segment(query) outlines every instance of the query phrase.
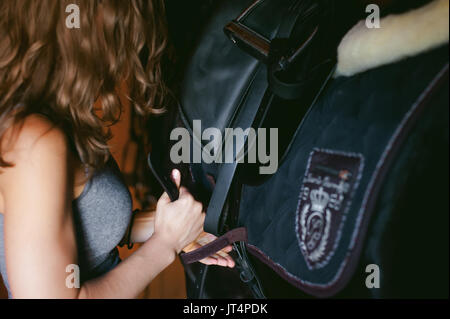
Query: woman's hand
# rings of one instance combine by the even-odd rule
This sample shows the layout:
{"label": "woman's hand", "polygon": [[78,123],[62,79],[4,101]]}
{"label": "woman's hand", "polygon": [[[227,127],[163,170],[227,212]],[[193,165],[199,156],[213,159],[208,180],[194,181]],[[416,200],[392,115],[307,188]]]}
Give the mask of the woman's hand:
{"label": "woman's hand", "polygon": [[[228,253],[232,251],[232,246],[227,246],[222,250],[213,255],[202,260],[200,262],[207,265],[216,265],[224,267],[228,267],[233,268],[235,265],[235,263],[231,256]],[[203,232],[195,241],[182,250],[186,253],[196,250],[209,243],[217,239],[217,237],[209,233]]]}
{"label": "woman's hand", "polygon": [[[155,222],[155,232],[152,238],[158,238],[161,242],[166,244],[168,248],[172,250],[177,254],[181,252],[183,248],[194,241],[202,233],[205,217],[203,210],[202,204],[196,201],[190,193],[183,187],[181,187],[179,199],[173,203],[165,192],[158,202],[156,211]],[[180,187],[181,181],[181,173],[177,170],[172,171],[172,178],[178,187]]]}

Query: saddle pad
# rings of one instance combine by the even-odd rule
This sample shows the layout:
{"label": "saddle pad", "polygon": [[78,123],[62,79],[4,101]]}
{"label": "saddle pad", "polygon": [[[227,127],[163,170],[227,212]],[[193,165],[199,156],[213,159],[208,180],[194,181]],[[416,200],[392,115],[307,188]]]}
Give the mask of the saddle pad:
{"label": "saddle pad", "polygon": [[400,62],[376,69],[348,78],[337,78],[330,83],[318,101],[308,112],[297,131],[288,155],[276,174],[267,182],[259,186],[244,186],[241,197],[239,226],[248,228],[248,248],[251,253],[273,269],[283,278],[307,293],[321,297],[332,296],[341,290],[351,277],[358,262],[368,224],[378,192],[393,159],[431,96],[448,74],[448,46]]}

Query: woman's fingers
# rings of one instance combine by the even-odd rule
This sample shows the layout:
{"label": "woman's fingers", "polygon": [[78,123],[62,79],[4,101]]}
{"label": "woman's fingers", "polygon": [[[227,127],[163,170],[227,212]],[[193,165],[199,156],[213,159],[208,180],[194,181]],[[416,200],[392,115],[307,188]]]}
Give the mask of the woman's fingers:
{"label": "woman's fingers", "polygon": [[231,256],[227,255],[223,256],[218,254],[214,254],[214,255],[208,257],[200,261],[202,263],[208,265],[217,265],[217,266],[233,268],[235,267],[235,263]]}
{"label": "woman's fingers", "polygon": [[228,263],[226,259],[220,256],[216,255],[212,255],[200,261],[202,263],[208,265],[215,265],[225,267],[229,266],[228,265]]}
{"label": "woman's fingers", "polygon": [[232,251],[233,249],[233,248],[231,245],[226,247],[222,250],[226,253],[228,253]]}
{"label": "woman's fingers", "polygon": [[165,204],[167,204],[171,202],[171,200],[167,193],[164,193],[160,198],[158,201],[158,205]]}
{"label": "woman's fingers", "polygon": [[215,258],[217,259],[218,263],[217,265],[219,266],[226,267],[228,266],[228,262],[226,258],[223,257],[218,255],[214,255]]}
{"label": "woman's fingers", "polygon": [[231,256],[228,255],[224,258],[228,261],[227,262],[228,267],[233,268],[235,267],[235,262]]}
{"label": "woman's fingers", "polygon": [[[222,251],[220,251],[215,254],[208,257],[200,261],[202,263],[206,265],[216,265],[224,267],[228,267],[233,268],[235,265],[233,258],[226,253]],[[195,250],[202,247],[202,246],[197,243],[193,243],[183,251],[187,253]]]}
{"label": "woman's fingers", "polygon": [[176,185],[179,190],[181,183],[181,174],[179,170],[175,169],[171,172],[171,177],[173,181]]}
{"label": "woman's fingers", "polygon": [[200,261],[202,263],[206,265],[216,265],[218,264],[218,260],[215,258],[211,256],[209,257],[208,257]]}
{"label": "woman's fingers", "polygon": [[[228,267],[232,268],[235,267],[235,263],[232,257],[228,253],[232,251],[233,249],[231,245],[229,245],[215,254],[204,259],[199,262],[208,265],[216,265],[224,267]],[[183,250],[184,252],[188,253],[200,248],[218,238],[210,233],[203,232],[197,239],[196,241],[192,243]]]}
{"label": "woman's fingers", "polygon": [[235,264],[232,258],[229,256],[228,255],[224,257],[220,255],[216,254],[211,257],[215,258],[217,260],[217,264],[218,266],[234,268]]}

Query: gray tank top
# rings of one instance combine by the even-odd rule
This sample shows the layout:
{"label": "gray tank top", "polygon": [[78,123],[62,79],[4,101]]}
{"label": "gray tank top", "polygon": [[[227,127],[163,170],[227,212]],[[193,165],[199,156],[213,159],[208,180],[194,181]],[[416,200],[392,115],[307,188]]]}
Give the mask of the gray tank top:
{"label": "gray tank top", "polygon": [[[121,174],[115,161],[111,159],[106,168],[95,173],[87,183],[81,196],[72,202],[78,251],[78,263],[80,268],[81,282],[98,277],[108,272],[120,262],[117,246],[125,234],[131,218],[132,206],[132,200],[128,189],[123,182]],[[7,278],[4,243],[4,216],[0,213],[0,272],[11,299],[11,295]]]}

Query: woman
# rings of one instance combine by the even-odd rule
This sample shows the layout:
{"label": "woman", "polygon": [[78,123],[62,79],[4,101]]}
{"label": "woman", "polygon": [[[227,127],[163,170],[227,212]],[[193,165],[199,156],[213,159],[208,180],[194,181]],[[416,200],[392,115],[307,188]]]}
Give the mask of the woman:
{"label": "woman", "polygon": [[[166,48],[163,1],[157,0],[103,1],[81,0],[4,0],[0,5],[0,268],[10,296],[16,298],[134,298],[187,246],[196,247],[195,240],[201,234],[204,218],[201,205],[184,189],[180,188],[180,199],[172,204],[165,193],[158,202],[155,217],[148,222],[147,214],[138,215],[133,225],[139,228],[139,237],[147,241],[131,257],[120,263],[116,247],[128,234],[132,206],[129,194],[106,145],[109,137],[108,127],[117,121],[122,110],[118,95],[118,87],[125,81],[133,108],[143,117],[160,113],[167,93],[161,76],[161,60]],[[80,9],[80,28],[69,28],[66,22],[69,15],[66,10],[73,3]],[[210,257],[204,263],[234,266],[230,257],[222,253],[221,257]],[[81,288],[77,285],[75,264],[80,266]],[[174,170],[172,178],[180,186],[180,173]],[[144,67],[140,58],[149,56]]]}

